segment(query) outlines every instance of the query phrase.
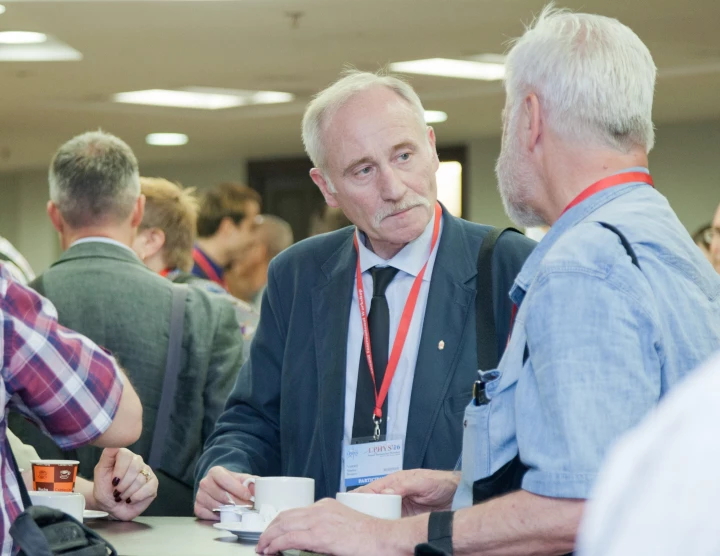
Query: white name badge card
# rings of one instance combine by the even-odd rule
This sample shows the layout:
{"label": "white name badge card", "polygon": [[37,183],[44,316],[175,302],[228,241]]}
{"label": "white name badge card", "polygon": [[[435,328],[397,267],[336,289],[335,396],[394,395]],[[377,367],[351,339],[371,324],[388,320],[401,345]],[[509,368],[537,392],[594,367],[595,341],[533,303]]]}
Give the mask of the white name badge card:
{"label": "white name badge card", "polygon": [[346,489],[350,489],[368,484],[377,479],[382,478],[391,473],[402,470],[403,464],[404,441],[400,439],[354,444],[344,447],[344,477]]}

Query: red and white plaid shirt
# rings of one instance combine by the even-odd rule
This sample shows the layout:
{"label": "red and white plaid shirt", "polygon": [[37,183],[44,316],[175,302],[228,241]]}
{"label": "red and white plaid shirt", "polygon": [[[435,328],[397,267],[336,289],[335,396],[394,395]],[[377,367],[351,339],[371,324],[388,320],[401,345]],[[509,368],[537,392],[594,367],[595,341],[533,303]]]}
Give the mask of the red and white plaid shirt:
{"label": "red and white plaid shirt", "polygon": [[108,429],[117,411],[123,388],[118,368],[113,358],[88,339],[59,325],[56,310],[50,302],[33,291],[13,281],[9,272],[0,263],[0,344],[3,356],[0,374],[0,406],[2,410],[0,429],[0,481],[2,485],[2,505],[0,509],[0,538],[3,555],[11,554],[12,540],[8,532],[11,524],[23,509],[20,493],[14,472],[6,438],[8,408],[12,407],[36,422],[62,449],[71,449],[91,442]]}

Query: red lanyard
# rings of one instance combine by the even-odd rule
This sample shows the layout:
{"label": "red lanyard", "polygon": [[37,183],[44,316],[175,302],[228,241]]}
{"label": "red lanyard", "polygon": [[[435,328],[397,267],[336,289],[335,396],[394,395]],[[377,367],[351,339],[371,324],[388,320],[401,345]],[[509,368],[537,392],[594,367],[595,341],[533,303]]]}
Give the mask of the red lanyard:
{"label": "red lanyard", "polygon": [[[643,172],[624,172],[603,178],[585,189],[565,208],[561,215],[566,213],[569,210],[592,196],[604,190],[620,185],[636,182],[644,183],[654,187],[654,182],[650,174]],[[516,304],[513,304],[509,329],[510,330],[507,343],[509,344],[518,308]]]}
{"label": "red lanyard", "polygon": [[612,187],[633,182],[638,182],[647,184],[654,187],[654,183],[652,178],[648,173],[642,172],[625,172],[607,177],[596,182],[584,190],[564,209],[563,214],[580,203],[599,192]]}
{"label": "red lanyard", "polygon": [[168,267],[159,272],[160,276],[167,278],[168,276],[174,269]]}
{"label": "red lanyard", "polygon": [[404,307],[381,387],[378,393],[375,376],[364,291],[360,261],[357,234],[355,234],[354,243],[358,255],[356,273],[357,291],[363,331],[364,347],[368,365],[373,383],[375,394],[375,406],[373,418],[376,425],[376,437],[379,433],[379,420],[383,418],[382,407],[386,398],[403,349],[418,298],[419,292],[429,259],[438,240],[440,223],[442,216],[442,210],[439,202],[435,208],[435,218],[430,253],[426,262],[414,281]]}
{"label": "red lanyard", "polygon": [[195,247],[192,254],[194,262],[198,265],[209,279],[225,288],[226,288],[226,284],[223,278],[218,274],[213,266],[204,253]]}

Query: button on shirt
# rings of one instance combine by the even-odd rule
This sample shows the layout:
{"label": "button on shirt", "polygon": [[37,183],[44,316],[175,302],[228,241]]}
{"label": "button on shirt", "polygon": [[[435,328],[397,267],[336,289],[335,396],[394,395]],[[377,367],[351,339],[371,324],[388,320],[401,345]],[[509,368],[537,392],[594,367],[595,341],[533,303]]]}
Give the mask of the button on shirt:
{"label": "button on shirt", "polygon": [[0,427],[0,475],[3,497],[0,509],[0,541],[3,555],[10,554],[12,542],[8,532],[10,525],[22,510],[22,503],[5,436],[7,428],[6,415],[10,406],[33,420],[63,449],[72,449],[91,442],[108,429],[117,410],[123,388],[116,362],[88,339],[57,324],[57,313],[53,305],[33,291],[13,281],[2,263],[0,263],[0,327],[5,332],[0,341],[4,355],[0,377],[0,405],[2,412]]}
{"label": "button on shirt", "polygon": [[[720,278],[697,248],[663,196],[648,185],[634,183],[613,187],[590,197],[563,214],[527,260],[509,295],[519,307],[511,339],[499,366],[499,377],[487,384],[486,393],[491,400],[474,419],[480,423],[472,445],[474,469],[466,469],[464,445],[463,478],[453,503],[456,508],[472,504],[471,482],[491,475],[517,454],[528,469],[521,487],[535,494],[552,497],[587,498],[608,449],[623,433],[638,423],[676,383],[720,347]],[[596,222],[611,223],[627,237],[639,259],[641,270],[634,266],[617,236]],[[527,343],[529,359],[522,362]]]}
{"label": "button on shirt", "polygon": [[[433,268],[444,223],[440,222],[440,234],[435,248],[429,259],[434,221],[434,214],[422,234],[416,239],[408,244],[390,260],[384,260],[365,246],[366,236],[358,231],[359,256],[368,314],[371,309],[373,283],[370,269],[375,266],[391,266],[400,270],[388,287],[386,293],[390,316],[390,331],[389,346],[391,351],[401,316],[413,282],[427,260],[428,265],[424,275],[413,317],[402,353],[388,395],[387,438],[405,437],[406,432],[414,374]],[[356,392],[360,357],[363,340],[362,326],[357,294],[357,284],[354,280],[352,301],[349,320],[347,352],[344,431],[343,446],[351,445]],[[341,473],[340,491],[345,492],[344,473]]]}

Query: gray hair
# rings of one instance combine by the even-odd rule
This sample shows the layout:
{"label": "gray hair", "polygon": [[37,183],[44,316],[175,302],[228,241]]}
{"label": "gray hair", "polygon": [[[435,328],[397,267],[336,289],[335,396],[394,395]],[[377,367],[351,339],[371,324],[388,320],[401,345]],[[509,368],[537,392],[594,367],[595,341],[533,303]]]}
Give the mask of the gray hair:
{"label": "gray hair", "polygon": [[654,131],[651,114],[656,74],[656,68],[648,48],[632,30],[615,19],[596,15],[576,13],[555,9],[551,3],[514,44],[507,57],[505,83],[509,107],[516,107],[527,94],[534,93],[540,98],[548,124],[565,139],[585,144],[606,146],[624,152],[641,146],[648,153],[654,145]]}
{"label": "gray hair", "polygon": [[262,215],[262,219],[256,230],[260,240],[267,247],[268,259],[272,259],[281,252],[292,245],[294,241],[294,236],[290,224],[281,218],[271,215]]}
{"label": "gray hair", "polygon": [[423,126],[425,126],[424,109],[418,95],[408,83],[397,77],[389,75],[384,71],[374,73],[361,71],[354,69],[347,69],[342,72],[342,77],[331,85],[314,96],[313,100],[307,105],[302,122],[302,139],[307,153],[314,165],[324,171],[326,162],[324,148],[321,137],[322,133],[327,127],[333,115],[356,94],[374,87],[383,86],[393,91],[410,105]]}
{"label": "gray hair", "polygon": [[117,137],[101,131],[82,133],[61,146],[52,159],[49,171],[49,181],[50,197],[69,226],[77,228],[111,222],[121,222],[130,215],[140,194],[139,172],[137,159],[128,145]]}

